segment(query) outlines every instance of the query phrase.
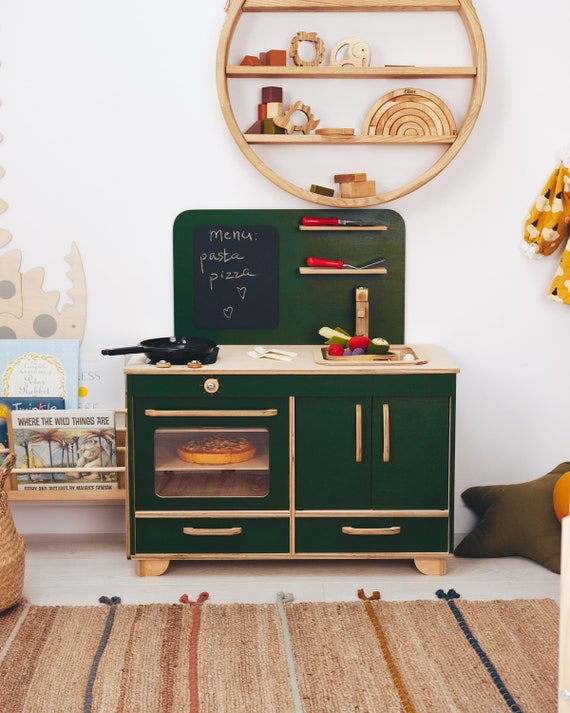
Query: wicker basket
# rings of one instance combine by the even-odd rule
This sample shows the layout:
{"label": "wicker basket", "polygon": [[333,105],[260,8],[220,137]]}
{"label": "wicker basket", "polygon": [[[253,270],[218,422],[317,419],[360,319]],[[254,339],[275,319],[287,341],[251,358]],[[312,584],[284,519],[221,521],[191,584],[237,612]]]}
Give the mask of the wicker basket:
{"label": "wicker basket", "polygon": [[8,503],[8,496],[3,486],[10,475],[15,463],[15,454],[9,454],[4,460],[0,468],[0,611],[4,611],[14,605],[21,599],[24,585],[25,555],[25,544],[21,535],[17,532]]}

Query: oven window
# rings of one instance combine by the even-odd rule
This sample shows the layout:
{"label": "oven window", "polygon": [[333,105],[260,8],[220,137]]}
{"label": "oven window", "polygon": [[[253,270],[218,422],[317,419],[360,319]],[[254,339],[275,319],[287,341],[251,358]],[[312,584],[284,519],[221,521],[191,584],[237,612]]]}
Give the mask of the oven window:
{"label": "oven window", "polygon": [[239,497],[266,497],[269,492],[269,433],[267,429],[214,428],[180,429],[156,429],[154,437],[154,450],[155,492],[160,497],[206,497],[210,498]]}

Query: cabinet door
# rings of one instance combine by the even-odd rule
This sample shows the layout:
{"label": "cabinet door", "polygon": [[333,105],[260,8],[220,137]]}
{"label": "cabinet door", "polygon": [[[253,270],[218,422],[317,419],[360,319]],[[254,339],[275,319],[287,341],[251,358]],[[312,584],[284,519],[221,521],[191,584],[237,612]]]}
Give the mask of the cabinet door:
{"label": "cabinet door", "polygon": [[369,508],[371,501],[370,466],[371,430],[371,397],[332,397],[300,397],[296,399],[295,412],[295,461],[296,509],[342,509]]}
{"label": "cabinet door", "polygon": [[373,507],[380,509],[445,509],[449,507],[452,459],[450,430],[451,426],[450,398],[444,396],[373,398],[374,421],[372,479]]}

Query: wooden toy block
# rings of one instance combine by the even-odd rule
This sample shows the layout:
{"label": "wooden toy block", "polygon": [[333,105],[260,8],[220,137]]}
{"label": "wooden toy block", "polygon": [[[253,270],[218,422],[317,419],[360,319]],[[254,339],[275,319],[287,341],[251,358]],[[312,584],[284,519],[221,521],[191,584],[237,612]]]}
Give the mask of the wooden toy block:
{"label": "wooden toy block", "polygon": [[259,121],[263,121],[264,119],[268,118],[267,113],[267,104],[263,103],[259,104],[258,105],[258,119]]}
{"label": "wooden toy block", "polygon": [[263,121],[259,120],[258,120],[247,130],[243,133],[248,134],[260,134],[264,133]]}
{"label": "wooden toy block", "polygon": [[259,56],[260,62],[261,60],[262,65],[267,65],[267,52],[260,52]]}
{"label": "wooden toy block", "polygon": [[334,181],[337,183],[341,183],[362,182],[367,180],[367,173],[352,173],[350,174],[338,174],[334,176]]}
{"label": "wooden toy block", "polygon": [[262,87],[261,94],[261,99],[263,103],[279,102],[283,102],[283,91],[282,87],[272,86]]}
{"label": "wooden toy block", "polygon": [[245,55],[240,64],[242,66],[258,66],[262,65],[262,64],[261,60],[257,57],[250,55]]}
{"label": "wooden toy block", "polygon": [[376,186],[375,181],[366,181],[342,183],[339,184],[340,190],[340,196],[344,198],[356,198],[374,196],[376,195]]}
{"label": "wooden toy block", "polygon": [[335,192],[334,189],[317,185],[312,183],[310,190],[311,192],[326,196],[333,197]]}
{"label": "wooden toy block", "polygon": [[285,66],[287,62],[287,54],[285,50],[272,49],[266,52],[266,61],[265,63],[269,66]]}
{"label": "wooden toy block", "polygon": [[265,104],[266,108],[266,118],[273,118],[277,117],[281,115],[283,111],[283,106],[282,102],[269,102]]}
{"label": "wooden toy block", "polygon": [[263,130],[262,133],[267,134],[285,134],[285,129],[281,127],[276,125],[273,118],[267,118],[262,122],[263,126]]}

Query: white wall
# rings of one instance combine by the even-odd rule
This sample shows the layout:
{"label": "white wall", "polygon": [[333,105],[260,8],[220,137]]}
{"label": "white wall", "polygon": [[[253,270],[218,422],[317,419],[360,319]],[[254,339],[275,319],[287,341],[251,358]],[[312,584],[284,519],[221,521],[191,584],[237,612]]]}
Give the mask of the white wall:
{"label": "white wall", "polygon": [[[0,222],[14,236],[7,249],[22,250],[24,271],[38,265],[46,268],[45,288],[66,291],[64,256],[76,241],[87,273],[88,311],[84,350],[123,345],[173,332],[171,231],[173,220],[180,211],[196,208],[295,208],[312,206],[275,187],[251,166],[234,143],[221,116],[215,84],[215,57],[226,1],[152,0],[3,0],[0,16],[0,133],[0,164],[7,172],[0,182],[0,196],[10,205]],[[384,206],[401,212],[407,227],[407,342],[440,342],[459,364],[457,423],[457,532],[468,530],[474,519],[460,504],[460,492],[470,485],[522,481],[538,477],[570,456],[566,396],[569,392],[570,307],[553,303],[545,297],[560,256],[530,262],[519,250],[525,214],[570,138],[564,28],[570,27],[570,4],[565,0],[545,0],[539,5],[512,0],[477,0],[475,5],[486,37],[489,70],[486,97],[478,123],[462,151],[441,175],[416,192]],[[121,531],[124,525],[121,507],[11,504],[21,531]],[[251,46],[251,54],[270,47]]]}

